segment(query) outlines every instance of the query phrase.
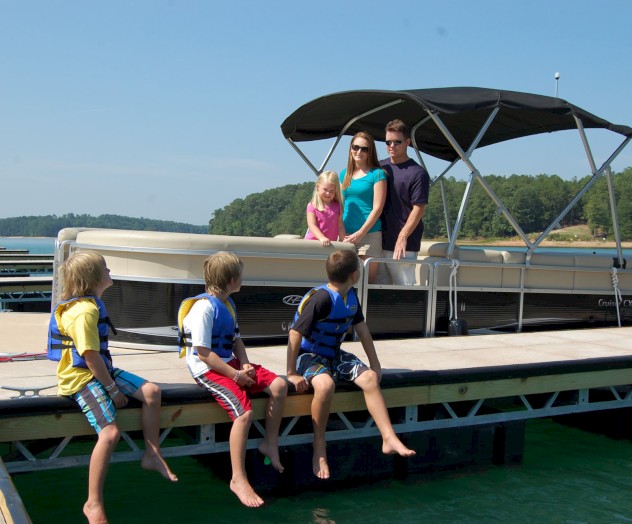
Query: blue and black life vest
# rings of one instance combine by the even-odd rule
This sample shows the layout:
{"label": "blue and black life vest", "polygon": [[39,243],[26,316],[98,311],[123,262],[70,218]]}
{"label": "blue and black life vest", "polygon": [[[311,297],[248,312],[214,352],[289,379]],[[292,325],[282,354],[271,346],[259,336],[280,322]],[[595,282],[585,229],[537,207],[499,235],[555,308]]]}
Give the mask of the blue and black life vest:
{"label": "blue and black life vest", "polygon": [[63,349],[70,349],[72,354],[72,366],[79,368],[88,368],[85,358],[78,353],[75,343],[71,337],[62,332],[59,321],[62,313],[70,304],[76,301],[85,299],[91,301],[98,307],[99,315],[98,323],[99,345],[99,353],[109,372],[113,369],[111,356],[108,347],[108,338],[109,328],[116,336],[117,332],[107,314],[104,302],[99,298],[92,296],[84,296],[82,297],[75,297],[58,303],[51,315],[49,326],[47,353],[48,359],[55,361],[61,361]]}
{"label": "blue and black life vest", "polygon": [[[237,329],[236,313],[235,304],[230,297],[224,303],[216,297],[207,293],[202,294],[183,300],[178,311],[178,344],[180,348],[180,358],[186,357],[186,347],[193,347],[190,338],[190,332],[185,332],[183,321],[195,303],[199,300],[208,299],[213,307],[213,321],[211,345],[210,349],[223,359],[230,358],[233,353],[233,345]],[[194,348],[193,353],[197,355],[197,352]]]}
{"label": "blue and black life vest", "polygon": [[359,304],[355,291],[352,287],[344,298],[338,293],[332,290],[327,285],[323,285],[313,289],[304,296],[293,319],[295,322],[302,311],[304,305],[315,292],[322,289],[329,293],[332,305],[331,310],[327,318],[316,321],[311,333],[308,337],[303,336],[301,343],[300,351],[318,354],[327,358],[338,359],[341,344],[347,331],[352,324],[353,319],[358,310]]}

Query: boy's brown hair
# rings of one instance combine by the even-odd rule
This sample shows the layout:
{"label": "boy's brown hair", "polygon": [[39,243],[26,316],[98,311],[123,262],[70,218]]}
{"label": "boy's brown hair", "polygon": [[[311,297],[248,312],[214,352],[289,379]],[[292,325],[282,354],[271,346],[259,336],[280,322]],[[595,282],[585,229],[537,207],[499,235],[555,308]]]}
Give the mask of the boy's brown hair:
{"label": "boy's brown hair", "polygon": [[62,288],[61,299],[66,300],[76,297],[80,297],[93,294],[102,279],[107,266],[103,256],[93,251],[85,250],[73,252],[65,261],[60,268],[60,279],[63,284]]}
{"label": "boy's brown hair", "polygon": [[326,262],[326,269],[329,281],[338,284],[344,284],[354,272],[359,270],[359,259],[356,253],[350,250],[339,250],[330,254]]}
{"label": "boy's brown hair", "polygon": [[241,276],[243,271],[243,262],[235,254],[228,252],[217,252],[206,259],[204,263],[204,274],[206,289],[215,294],[220,294],[226,292],[231,281],[235,280]]}
{"label": "boy's brown hair", "polygon": [[410,132],[409,128],[401,119],[396,119],[389,122],[386,126],[385,131],[388,132],[398,132],[402,134],[406,140],[410,138]]}

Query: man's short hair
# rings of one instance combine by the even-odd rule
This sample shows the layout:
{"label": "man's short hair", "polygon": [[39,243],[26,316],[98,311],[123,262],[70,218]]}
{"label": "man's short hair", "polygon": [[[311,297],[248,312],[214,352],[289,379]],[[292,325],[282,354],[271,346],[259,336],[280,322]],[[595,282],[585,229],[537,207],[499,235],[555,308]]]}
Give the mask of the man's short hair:
{"label": "man's short hair", "polygon": [[385,131],[388,132],[397,132],[402,133],[405,139],[410,139],[410,129],[401,119],[396,119],[389,122],[386,126]]}
{"label": "man's short hair", "polygon": [[243,271],[243,263],[235,254],[228,252],[217,252],[206,259],[204,263],[204,275],[206,288],[218,294],[226,292],[230,283],[241,276]]}
{"label": "man's short hair", "polygon": [[347,250],[339,250],[330,254],[326,262],[326,269],[329,281],[334,283],[341,284],[346,283],[349,278],[355,271],[359,270],[359,259],[355,251]]}

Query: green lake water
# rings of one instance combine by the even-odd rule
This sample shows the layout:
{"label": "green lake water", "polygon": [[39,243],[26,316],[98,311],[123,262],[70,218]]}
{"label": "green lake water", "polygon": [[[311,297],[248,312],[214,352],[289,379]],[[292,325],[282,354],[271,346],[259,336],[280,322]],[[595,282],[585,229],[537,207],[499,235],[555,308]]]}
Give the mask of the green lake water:
{"label": "green lake water", "polygon": [[[308,491],[290,496],[267,497],[265,506],[258,509],[243,508],[225,482],[219,479],[192,457],[170,459],[169,463],[181,480],[173,486],[156,473],[143,471],[137,463],[112,464],[106,484],[106,503],[111,524],[178,523],[381,523],[541,523],[595,524],[632,522],[632,446],[630,440],[617,440],[570,427],[545,419],[528,421],[524,462],[518,465],[469,468],[428,475],[412,475],[403,480],[389,480],[360,485],[337,491]],[[81,512],[87,489],[87,467],[14,475],[13,480],[34,523],[59,523],[68,524],[85,522]]]}

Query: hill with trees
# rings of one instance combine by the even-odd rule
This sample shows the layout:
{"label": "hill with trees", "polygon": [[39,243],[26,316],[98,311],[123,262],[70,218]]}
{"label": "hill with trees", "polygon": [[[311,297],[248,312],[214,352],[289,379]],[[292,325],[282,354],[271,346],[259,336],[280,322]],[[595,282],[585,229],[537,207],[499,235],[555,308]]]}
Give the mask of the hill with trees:
{"label": "hill with trees", "polygon": [[[241,198],[214,212],[207,227],[174,222],[112,215],[97,216],[68,214],[64,215],[30,216],[0,219],[0,236],[56,236],[59,230],[68,227],[95,227],[102,228],[270,237],[280,234],[295,234],[303,236],[307,229],[305,211],[313,193],[314,182],[307,182],[267,190]],[[484,177],[495,193],[499,196],[527,235],[543,231],[591,178],[565,180],[556,175],[513,175],[506,177],[494,175]],[[515,232],[480,185],[476,183],[473,187],[460,234],[462,238],[509,238],[515,236]],[[613,234],[606,179],[601,179],[593,186],[567,215],[560,220],[560,227],[587,225],[591,231],[612,239]],[[613,183],[622,240],[632,241],[632,166],[614,175]],[[447,237],[440,185],[436,183],[431,190],[429,203],[424,219],[424,238],[442,238]],[[456,219],[467,182],[448,177],[442,181],[451,223]]]}
{"label": "hill with trees", "polygon": [[[209,234],[260,236],[272,236],[283,233],[303,235],[307,228],[305,213],[306,204],[311,198],[314,185],[311,181],[303,184],[288,185],[249,195],[242,199],[237,199],[223,208],[216,211],[209,223]],[[530,234],[543,231],[569,203],[590,178],[565,180],[556,175],[514,175],[507,177],[492,175],[484,177],[486,181],[503,202],[526,233]],[[508,238],[516,235],[513,229],[480,185],[476,183],[473,187],[471,197],[467,207],[461,233],[463,238]],[[595,184],[560,222],[560,227],[582,224],[587,224],[592,231],[599,230],[612,237],[612,221],[610,215],[606,180],[602,179]],[[626,168],[623,172],[614,174],[614,188],[621,231],[622,240],[632,240],[632,168]],[[446,237],[446,229],[440,187],[437,183],[432,189],[424,220],[426,238]],[[467,183],[448,176],[443,183],[449,212],[452,224],[456,218]]]}
{"label": "hill with trees", "polygon": [[115,215],[102,215],[95,217],[83,214],[77,215],[71,213],[63,215],[28,216],[0,219],[0,236],[33,236],[56,237],[60,229],[72,227],[87,227],[117,229],[175,232],[198,233],[207,233],[207,226],[197,226],[183,223],[142,218],[137,218]]}
{"label": "hill with trees", "polygon": [[249,195],[242,199],[237,199],[223,208],[215,211],[207,229],[210,234],[271,237],[280,234],[295,234],[304,235],[307,229],[306,216],[306,205],[311,199],[314,187],[313,181],[300,184],[288,185]]}

